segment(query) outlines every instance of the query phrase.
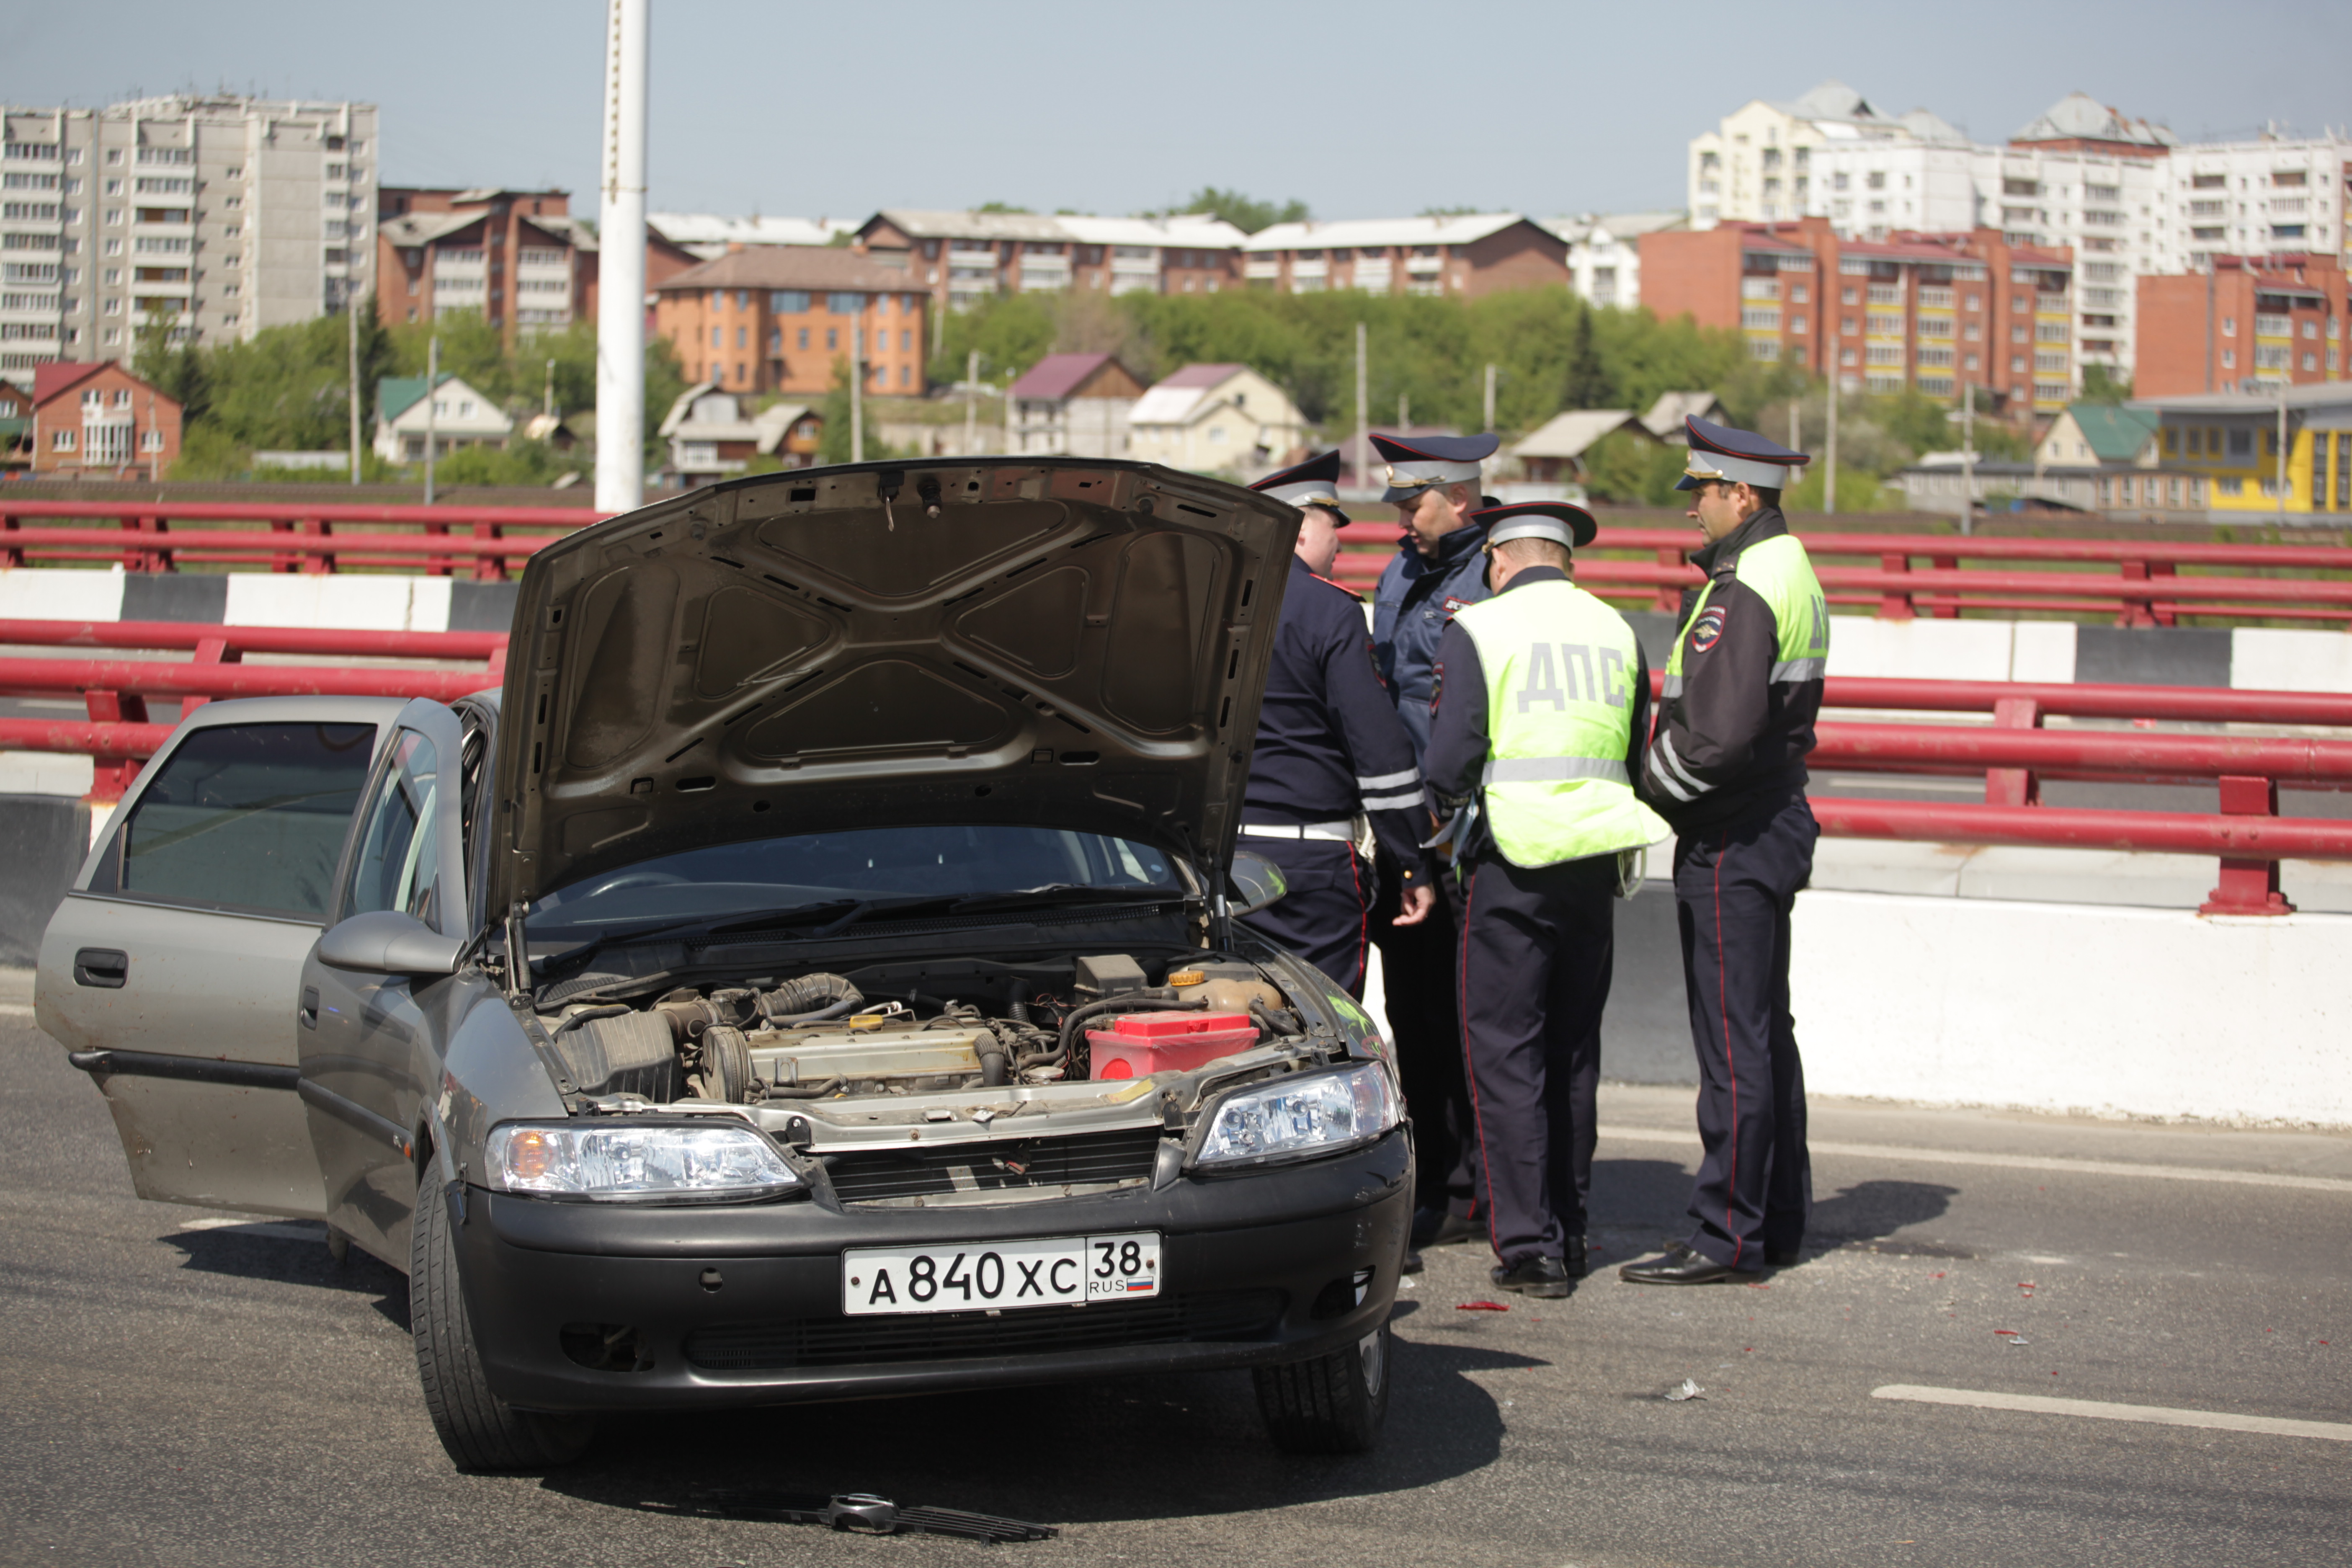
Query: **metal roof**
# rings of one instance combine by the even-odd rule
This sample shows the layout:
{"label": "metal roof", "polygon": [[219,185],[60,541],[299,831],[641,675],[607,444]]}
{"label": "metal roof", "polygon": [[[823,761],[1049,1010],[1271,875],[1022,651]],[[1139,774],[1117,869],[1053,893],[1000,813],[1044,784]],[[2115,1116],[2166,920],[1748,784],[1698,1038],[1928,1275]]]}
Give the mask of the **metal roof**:
{"label": "metal roof", "polygon": [[1381,247],[1429,245],[1468,245],[1527,220],[1518,213],[1492,214],[1276,224],[1251,237],[1241,248],[1249,253],[1340,247]]}

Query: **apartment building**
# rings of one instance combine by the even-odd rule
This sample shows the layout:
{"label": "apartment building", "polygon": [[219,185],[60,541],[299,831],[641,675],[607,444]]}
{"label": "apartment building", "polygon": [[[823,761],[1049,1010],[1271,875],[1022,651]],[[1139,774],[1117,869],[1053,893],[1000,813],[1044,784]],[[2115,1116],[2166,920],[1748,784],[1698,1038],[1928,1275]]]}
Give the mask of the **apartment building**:
{"label": "apartment building", "polygon": [[656,286],[655,331],[670,341],[688,376],[719,392],[822,396],[831,389],[836,364],[863,361],[866,392],[913,395],[925,387],[926,314],[932,298],[908,272],[849,247],[761,246],[738,248],[676,274]]}
{"label": "apartment building", "polygon": [[132,100],[93,110],[0,106],[0,375],[25,385],[41,363],[129,359],[148,317],[168,317],[173,342],[210,344],[248,339],[261,329],[332,312],[371,286],[378,132],[374,105],[180,94]]}
{"label": "apartment building", "polygon": [[857,229],[856,246],[876,262],[902,269],[939,310],[963,310],[996,294],[1091,289],[1116,294],[1139,290],[1174,294],[1218,291],[1238,279],[1236,256],[1246,236],[1229,223],[1202,214],[1141,218],[946,210],[884,209]]}
{"label": "apartment building", "polygon": [[1978,387],[1979,408],[2020,422],[2061,411],[2073,396],[2074,259],[2066,251],[2011,245],[2000,231],[1985,228],[1949,234],[1896,232],[1883,241],[1843,240],[1824,217],[1784,223],[1722,225],[1707,231],[1655,232],[1642,238],[1644,303],[1663,318],[1687,313],[1700,325],[1738,330],[1752,357],[1837,373],[1843,390],[1889,394],[1908,388],[1957,403],[1963,385]]}
{"label": "apartment building", "polygon": [[2325,254],[2352,262],[2352,136],[2340,132],[2319,138],[2267,137],[2251,141],[2193,144],[2177,149],[2167,162],[2164,196],[2170,207],[2169,241],[2158,269],[2173,273],[2200,269],[2221,256]]}
{"label": "apartment building", "polygon": [[[2189,505],[2201,500],[2212,521],[2256,521],[2263,516],[2284,516],[2289,522],[2341,524],[2352,519],[2352,389],[2338,382],[2136,399],[2130,406],[2157,417],[2158,463],[2190,473]],[[2281,444],[2282,412],[2286,437]]]}
{"label": "apartment building", "polygon": [[2345,380],[2348,306],[2347,271],[2338,258],[2330,255],[2206,256],[2200,271],[2140,278],[2137,281],[2139,342],[2135,391],[2144,397],[2238,391],[2250,394]]}
{"label": "apartment building", "polygon": [[1610,215],[1587,214],[1540,221],[1542,226],[1565,242],[1570,289],[1593,306],[1632,309],[1641,304],[1639,240],[1643,234],[1688,228],[1688,214],[1677,211],[1654,211]]}
{"label": "apartment building", "polygon": [[1504,289],[1569,284],[1568,242],[1550,229],[1516,213],[1277,224],[1249,237],[1243,247],[1243,278],[1247,286],[1289,294],[1349,289],[1382,293],[1472,298]]}
{"label": "apartment building", "polygon": [[850,241],[858,226],[838,219],[751,216],[745,217],[663,212],[647,214],[647,226],[698,260],[715,259],[733,246],[769,245],[822,246]]}

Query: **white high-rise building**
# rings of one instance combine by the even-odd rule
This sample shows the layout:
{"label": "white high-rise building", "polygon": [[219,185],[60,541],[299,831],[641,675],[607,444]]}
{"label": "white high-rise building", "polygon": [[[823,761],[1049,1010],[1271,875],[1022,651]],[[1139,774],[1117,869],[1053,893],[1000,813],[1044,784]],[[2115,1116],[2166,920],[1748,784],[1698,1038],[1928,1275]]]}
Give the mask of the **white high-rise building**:
{"label": "white high-rise building", "polygon": [[2340,130],[2315,138],[2266,137],[2254,141],[2188,144],[2176,149],[2165,164],[2161,195],[2168,218],[2161,271],[2202,270],[2216,254],[2255,256],[2294,254],[2332,255],[2352,267],[2352,136]]}
{"label": "white high-rise building", "polygon": [[379,143],[375,106],[221,96],[150,98],[94,110],[0,107],[0,376],[25,384],[41,361],[130,361],[150,316],[169,317],[173,342],[207,343],[249,339],[261,329],[333,312],[371,288]]}
{"label": "white high-rise building", "polygon": [[1537,222],[1566,243],[1570,291],[1594,306],[1633,309],[1640,304],[1640,235],[1689,227],[1687,214],[1670,210],[1607,215],[1584,214]]}

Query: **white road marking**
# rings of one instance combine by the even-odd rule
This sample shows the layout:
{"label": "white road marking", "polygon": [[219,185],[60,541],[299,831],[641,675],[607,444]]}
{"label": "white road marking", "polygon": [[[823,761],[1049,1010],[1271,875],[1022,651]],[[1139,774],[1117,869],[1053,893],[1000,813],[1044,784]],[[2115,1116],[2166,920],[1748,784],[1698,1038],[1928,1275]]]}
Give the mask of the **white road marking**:
{"label": "white road marking", "polygon": [[[1940,1150],[1919,1146],[1903,1146],[1808,1141],[1811,1153],[2029,1170],[2072,1174],[2103,1175],[2283,1187],[2352,1194],[2352,1179],[2238,1171],[2210,1168]],[[1604,1125],[1598,1130],[1600,1138],[1696,1146],[1694,1133],[1669,1130]]]}
{"label": "white road marking", "polygon": [[179,1227],[184,1231],[203,1231],[235,1228],[239,1234],[259,1237],[302,1242],[323,1242],[324,1226],[297,1222],[258,1222],[222,1217],[214,1217],[186,1221]]}
{"label": "white road marking", "polygon": [[1908,1384],[1888,1384],[1872,1390],[1872,1398],[2224,1430],[2352,1442],[2352,1424],[2304,1420],[2207,1411]]}
{"label": "white road marking", "polygon": [[35,1006],[27,1004],[0,1003],[0,1016],[17,1017],[31,1017],[35,1016]]}

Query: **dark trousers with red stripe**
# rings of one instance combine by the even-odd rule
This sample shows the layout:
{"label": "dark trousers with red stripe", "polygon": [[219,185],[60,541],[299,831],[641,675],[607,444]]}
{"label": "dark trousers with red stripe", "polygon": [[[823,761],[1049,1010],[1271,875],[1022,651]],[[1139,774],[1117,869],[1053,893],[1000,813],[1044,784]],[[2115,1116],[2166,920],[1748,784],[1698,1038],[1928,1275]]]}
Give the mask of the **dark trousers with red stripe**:
{"label": "dark trousers with red stripe", "polygon": [[1488,1236],[1497,1258],[1507,1267],[1538,1256],[1564,1257],[1570,1238],[1584,1236],[1595,1141],[1601,1021],[1612,977],[1616,858],[1607,854],[1529,871],[1490,854],[1478,860],[1468,889],[1460,958],[1460,1005],[1475,1131],[1485,1165]]}
{"label": "dark trousers with red stripe", "polygon": [[1313,964],[1359,1000],[1363,993],[1367,919],[1370,877],[1350,844],[1334,839],[1292,839],[1244,836],[1238,844],[1281,867],[1289,889],[1283,898],[1247,918],[1247,923]]}
{"label": "dark trousers with red stripe", "polygon": [[1390,923],[1401,906],[1403,878],[1395,859],[1384,852],[1377,858],[1378,881],[1370,930],[1383,959],[1383,998],[1402,1088],[1413,1128],[1416,1160],[1415,1207],[1470,1217],[1478,1214],[1483,1194],[1465,1078],[1456,998],[1458,942],[1464,893],[1450,867],[1442,871],[1434,907],[1423,922],[1405,928]]}
{"label": "dark trousers with red stripe", "polygon": [[1696,1120],[1705,1150],[1689,1211],[1697,1226],[1687,1245],[1716,1262],[1741,1269],[1761,1268],[1765,1250],[1795,1250],[1804,1233],[1812,1205],[1802,1069],[1790,1007],[1790,921],[1794,897],[1809,881],[1819,826],[1800,795],[1743,822],[1679,837],[1674,863],[1680,939],[1700,1082]]}

